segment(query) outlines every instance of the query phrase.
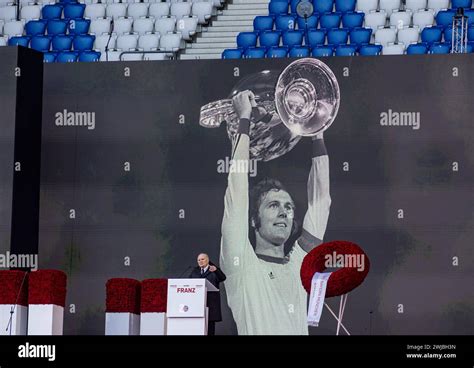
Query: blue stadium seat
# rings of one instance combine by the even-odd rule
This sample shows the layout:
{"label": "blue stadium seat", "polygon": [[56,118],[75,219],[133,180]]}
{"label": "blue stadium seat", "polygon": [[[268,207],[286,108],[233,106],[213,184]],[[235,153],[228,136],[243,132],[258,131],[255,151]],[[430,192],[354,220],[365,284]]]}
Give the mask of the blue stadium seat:
{"label": "blue stadium seat", "polygon": [[365,15],[363,12],[348,12],[342,15],[342,26],[350,29],[358,27],[362,27]]}
{"label": "blue stadium seat", "polygon": [[335,52],[335,56],[352,56],[356,55],[357,50],[357,46],[353,45],[340,45],[336,48]]}
{"label": "blue stadium seat", "polygon": [[317,14],[313,14],[313,15],[307,18],[305,22],[305,18],[297,17],[297,19],[298,29],[303,30],[314,28],[317,28],[317,26],[319,18]]}
{"label": "blue stadium seat", "polygon": [[313,48],[311,53],[313,57],[322,57],[333,56],[333,51],[334,53],[333,47],[329,45],[321,45]]}
{"label": "blue stadium seat", "polygon": [[441,42],[442,35],[443,31],[443,27],[439,26],[426,26],[421,33],[421,41],[426,43],[431,44],[435,42]]}
{"label": "blue stadium seat", "polygon": [[301,0],[291,0],[290,3],[290,13],[296,16],[297,15],[296,8],[298,4],[299,4]]}
{"label": "blue stadium seat", "polygon": [[467,46],[467,53],[473,53],[474,51],[474,45],[472,43],[468,43]]}
{"label": "blue stadium seat", "polygon": [[330,29],[331,28],[338,28],[340,24],[341,18],[341,13],[327,13],[329,12],[322,14],[320,17],[320,28]]}
{"label": "blue stadium seat", "polygon": [[263,58],[265,57],[266,49],[263,47],[249,47],[245,50],[244,57],[245,58]]}
{"label": "blue stadium seat", "polygon": [[77,0],[59,0],[58,2],[64,5],[71,3],[76,3],[79,1]]}
{"label": "blue stadium seat", "polygon": [[456,9],[457,8],[471,8],[472,6],[472,0],[452,0],[451,3],[452,4],[452,8]]}
{"label": "blue stadium seat", "polygon": [[291,47],[296,46],[301,46],[303,41],[304,31],[298,30],[288,30],[282,34],[282,44],[291,48]]}
{"label": "blue stadium seat", "polygon": [[323,45],[325,42],[326,32],[322,29],[309,29],[307,33],[307,39],[308,45],[312,47],[312,48],[319,45]]}
{"label": "blue stadium seat", "polygon": [[429,53],[432,54],[448,54],[450,51],[451,45],[447,43],[434,43],[430,46],[429,51]]}
{"label": "blue stadium seat", "polygon": [[83,19],[79,18],[77,19],[70,19],[68,22],[68,30],[69,34],[74,35],[87,34],[89,31],[91,20],[89,19]]}
{"label": "blue stadium seat", "polygon": [[335,0],[335,5],[336,11],[341,12],[355,11],[356,2],[356,0]]}
{"label": "blue stadium seat", "polygon": [[382,45],[368,44],[364,44],[359,47],[359,54],[363,56],[376,56],[381,54],[382,50]]}
{"label": "blue stadium seat", "polygon": [[27,22],[25,26],[25,33],[29,36],[44,35],[46,28],[46,22],[45,22],[41,20],[32,20],[28,22]]}
{"label": "blue stadium seat", "polygon": [[370,43],[371,33],[372,35],[372,29],[370,28],[355,28],[350,31],[350,43],[353,44],[359,45],[363,44]]}
{"label": "blue stadium seat", "polygon": [[315,0],[314,2],[313,0],[314,11],[318,13],[323,13],[330,12],[333,10],[334,0]]}
{"label": "blue stadium seat", "polygon": [[467,35],[468,41],[474,41],[474,24],[468,27],[468,33]]}
{"label": "blue stadium seat", "polygon": [[442,10],[437,13],[436,18],[436,25],[445,27],[447,26],[452,25],[453,17],[455,15],[455,11],[453,10]]}
{"label": "blue stadium seat", "polygon": [[288,56],[291,57],[309,57],[310,55],[310,51],[308,47],[304,46],[296,46],[291,48],[289,53]]}
{"label": "blue stadium seat", "polygon": [[464,10],[464,14],[467,18],[468,16],[468,21],[469,25],[470,25],[474,24],[474,9],[466,9]]}
{"label": "blue stadium seat", "polygon": [[60,4],[48,4],[42,7],[42,18],[46,20],[54,19],[58,19],[62,17],[61,16],[63,8]]}
{"label": "blue stadium seat", "polygon": [[286,31],[287,30],[292,30],[296,28],[295,25],[295,18],[294,16],[286,15],[281,15],[276,18],[275,25],[276,30]]}
{"label": "blue stadium seat", "polygon": [[277,16],[283,14],[288,14],[288,3],[286,0],[280,1],[282,0],[271,0],[268,6],[269,12],[270,15]]}
{"label": "blue stadium seat", "polygon": [[95,35],[77,35],[76,37],[75,35],[73,42],[73,46],[75,51],[88,51],[92,50],[94,43],[95,39]]}
{"label": "blue stadium seat", "polygon": [[222,59],[238,59],[242,58],[242,50],[238,49],[225,49],[222,54]]}
{"label": "blue stadium seat", "polygon": [[288,48],[286,47],[271,47],[267,49],[267,53],[266,54],[267,58],[283,58],[287,57],[288,53]]}
{"label": "blue stadium seat", "polygon": [[423,43],[419,43],[415,44],[412,44],[408,46],[406,51],[407,55],[422,54],[427,54],[428,50],[428,45]]}
{"label": "blue stadium seat", "polygon": [[269,16],[257,16],[254,18],[253,25],[254,31],[259,31],[259,32],[267,30],[272,30],[273,28],[274,21],[273,17]]}
{"label": "blue stadium seat", "polygon": [[58,35],[53,37],[51,45],[52,51],[69,51],[71,50],[72,42],[72,38],[68,35]]}
{"label": "blue stadium seat", "polygon": [[83,18],[83,17],[85,10],[86,5],[85,4],[73,3],[69,3],[71,4],[66,4],[64,8],[64,18],[68,19],[77,18]]}
{"label": "blue stadium seat", "polygon": [[36,36],[32,37],[30,44],[30,47],[35,50],[42,52],[46,52],[49,51],[51,42],[51,38],[47,36],[43,36],[39,35],[41,36]]}
{"label": "blue stadium seat", "polygon": [[348,29],[344,28],[333,28],[328,30],[327,36],[327,40],[328,44],[338,45],[343,44],[347,44],[348,38]]}
{"label": "blue stadium seat", "polygon": [[101,54],[100,52],[94,51],[84,51],[79,54],[78,62],[95,62],[99,61]]}
{"label": "blue stadium seat", "polygon": [[31,39],[27,36],[12,36],[8,41],[8,45],[11,46],[19,46],[28,47],[30,40]]}
{"label": "blue stadium seat", "polygon": [[[444,30],[443,35],[444,33],[444,42],[446,42],[451,43],[451,42],[453,35],[453,26],[447,26]],[[470,41],[474,41],[474,28],[473,26],[469,26],[467,30],[467,39]]]}
{"label": "blue stadium seat", "polygon": [[[453,28],[452,26],[447,26],[444,30],[443,32],[444,42],[448,42],[451,43],[452,38]],[[441,42],[441,39],[437,41],[437,42]]]}
{"label": "blue stadium seat", "polygon": [[55,19],[53,20],[49,20],[47,26],[47,34],[53,36],[51,35],[56,35],[65,34],[67,30],[67,21],[62,19]]}
{"label": "blue stadium seat", "polygon": [[70,51],[65,51],[67,52],[62,52],[58,53],[57,58],[56,56],[56,61],[62,63],[74,62],[77,61],[78,55],[76,52]]}
{"label": "blue stadium seat", "polygon": [[260,33],[259,40],[259,45],[265,47],[279,46],[281,33],[278,31],[264,31]]}
{"label": "blue stadium seat", "polygon": [[255,47],[257,42],[257,33],[253,32],[242,32],[238,34],[237,39],[237,46],[240,48],[244,48],[251,47],[251,46]]}
{"label": "blue stadium seat", "polygon": [[57,53],[58,52],[45,52],[43,55],[43,61],[46,63],[51,63],[56,61]]}

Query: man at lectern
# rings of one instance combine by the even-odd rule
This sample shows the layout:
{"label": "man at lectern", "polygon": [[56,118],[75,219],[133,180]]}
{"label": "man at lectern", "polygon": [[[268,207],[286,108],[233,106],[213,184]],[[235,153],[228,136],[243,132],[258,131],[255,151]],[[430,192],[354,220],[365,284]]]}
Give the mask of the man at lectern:
{"label": "man at lectern", "polygon": [[[188,278],[205,278],[219,290],[219,283],[226,280],[226,276],[219,268],[209,261],[209,256],[204,253],[198,254],[197,260],[198,266],[194,268]],[[220,292],[209,292],[207,295],[207,304],[209,308],[209,312],[208,335],[215,335],[215,322],[218,322],[222,320],[220,298]]]}

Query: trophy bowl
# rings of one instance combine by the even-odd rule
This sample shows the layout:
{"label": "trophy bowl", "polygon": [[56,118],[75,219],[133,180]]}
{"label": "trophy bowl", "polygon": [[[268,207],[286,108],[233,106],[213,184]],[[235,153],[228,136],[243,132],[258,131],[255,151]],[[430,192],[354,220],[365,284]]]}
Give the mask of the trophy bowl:
{"label": "trophy bowl", "polygon": [[302,136],[313,136],[327,129],[336,117],[339,106],[340,94],[338,83],[332,71],[323,63],[316,59],[306,58],[297,60],[286,67],[283,71],[267,70],[247,76],[236,84],[227,99],[223,99],[206,104],[201,108],[200,125],[209,128],[215,128],[220,126],[222,122],[226,122],[228,135],[231,141],[237,132],[239,124],[239,118],[233,108],[232,100],[234,96],[243,91],[249,90],[253,92],[257,106],[252,112],[250,123],[250,159],[268,161],[283,155],[290,151],[298,142]]}
{"label": "trophy bowl", "polygon": [[326,130],[333,122],[338,112],[340,101],[340,91],[338,83],[334,74],[324,63],[317,59],[307,58],[303,58],[291,63],[281,74],[276,85],[275,92],[276,109],[284,124],[295,134],[303,136],[313,136]]}

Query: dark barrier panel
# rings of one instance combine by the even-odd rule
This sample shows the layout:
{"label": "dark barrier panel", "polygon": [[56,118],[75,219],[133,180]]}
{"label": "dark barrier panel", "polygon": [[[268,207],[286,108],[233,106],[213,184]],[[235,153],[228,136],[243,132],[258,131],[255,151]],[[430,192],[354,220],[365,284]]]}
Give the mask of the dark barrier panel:
{"label": "dark barrier panel", "polygon": [[[212,261],[219,263],[224,197],[232,149],[225,123],[213,130],[199,126],[200,108],[207,103],[228,98],[239,82],[254,74],[268,70],[279,75],[293,60],[243,60],[45,65],[40,226],[40,267],[64,269],[68,274],[68,290],[65,320],[65,334],[104,334],[105,282],[112,277],[148,278],[187,275],[199,252],[208,252]],[[349,294],[343,321],[351,334],[471,334],[474,327],[472,240],[473,232],[473,129],[474,58],[470,55],[333,58],[324,60],[335,75],[340,88],[340,107],[334,122],[324,134],[329,159],[330,193],[332,201],[329,211],[318,213],[319,218],[327,217],[327,225],[319,223],[316,237],[323,237],[323,241],[345,240],[357,243],[369,256],[371,267],[365,282]],[[301,226],[308,204],[307,180],[312,164],[312,139],[303,136],[289,152],[268,161],[258,161],[249,174],[251,187],[267,176],[281,180],[296,206],[295,219]],[[217,334],[235,334],[237,330],[226,297],[233,284],[231,267],[224,267],[230,278],[222,288],[223,322],[217,324]],[[319,327],[310,327],[310,334],[336,334],[336,321],[325,309]],[[260,278],[272,282],[286,281],[275,265],[261,262],[269,271]],[[251,81],[242,87],[261,91],[261,96],[272,92],[265,83]],[[340,298],[331,298],[327,302],[337,313]],[[234,227],[240,231],[247,227],[245,217]],[[260,302],[270,304],[275,301],[259,294]],[[290,292],[299,291],[302,285],[295,280]],[[295,313],[296,306],[288,304],[288,313]],[[295,97],[293,108],[302,102]]]}
{"label": "dark barrier panel", "polygon": [[[17,254],[33,254],[38,252],[39,201],[41,138],[42,93],[43,73],[42,55],[29,49],[18,47],[1,47],[0,52],[0,119],[1,123],[0,136],[0,170],[1,174],[0,187],[0,248],[4,255],[7,250]],[[15,267],[15,264],[9,263],[5,266]]]}

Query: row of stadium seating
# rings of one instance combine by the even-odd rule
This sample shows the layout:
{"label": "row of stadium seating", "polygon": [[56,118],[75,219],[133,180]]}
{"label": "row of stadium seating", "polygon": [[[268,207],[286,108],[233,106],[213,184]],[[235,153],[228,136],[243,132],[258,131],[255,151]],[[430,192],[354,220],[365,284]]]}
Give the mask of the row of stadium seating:
{"label": "row of stadium seating", "polygon": [[[22,6],[20,12],[21,20],[16,20],[16,6],[10,5],[0,7],[0,46],[11,45],[19,45],[32,48],[45,53],[45,62],[58,61],[90,60],[90,55],[95,55],[97,60],[103,60],[107,43],[113,60],[117,53],[112,51],[137,52],[153,52],[149,59],[163,59],[163,56],[170,57],[178,50],[184,48],[184,41],[189,41],[210,18],[220,0],[185,2],[137,2],[93,3],[89,4],[78,3],[74,0],[63,0],[62,2],[47,4],[34,4]],[[98,51],[98,53],[81,57],[81,51]],[[126,56],[135,60],[134,54]],[[57,52],[70,52],[63,55]],[[88,47],[83,46],[84,41]]]}
{"label": "row of stadium seating", "polygon": [[[338,45],[350,43],[357,46],[363,44],[370,43],[372,36],[372,29],[359,27],[351,30],[347,28],[317,29],[310,29],[305,32],[302,30],[272,31],[250,32],[241,32],[237,38],[237,46],[244,49],[257,46],[269,47],[274,46],[287,46],[289,47],[306,45],[312,47],[327,44]],[[430,26],[424,28],[420,36],[419,27],[406,27],[399,29],[394,27],[377,29],[374,36],[374,41],[383,46],[389,43],[399,42],[408,45],[412,43],[417,43],[420,38],[422,42],[430,44],[437,42],[451,42],[453,29],[451,25],[445,28],[439,26]],[[474,24],[468,28],[468,41],[474,41]]]}
{"label": "row of stadium seating", "polygon": [[[360,52],[361,44],[372,44],[380,46],[369,50],[379,50],[378,54],[398,54],[419,52],[438,53],[450,52],[453,30],[452,23],[458,7],[463,7],[468,20],[468,32],[467,37],[470,42],[474,41],[474,9],[471,9],[472,0],[452,0],[450,9],[445,8],[450,5],[449,0],[406,0],[406,9],[400,0],[313,0],[314,13],[305,19],[296,15],[296,7],[300,0],[271,0],[268,6],[269,15],[255,17],[253,23],[254,32],[241,32],[237,37],[237,52],[230,49],[224,50],[221,58],[248,57],[284,55],[285,48],[280,50],[275,54],[271,47],[286,47],[288,56],[311,53],[318,54],[323,46],[329,46],[324,52],[329,56],[365,54],[364,49]],[[408,52],[409,45],[414,45]],[[427,9],[422,6],[432,6]]]}
{"label": "row of stadium seating", "polygon": [[100,60],[101,53],[96,51],[85,51],[81,52],[69,51],[62,52],[48,52],[44,53],[44,59],[46,63],[56,62],[65,63],[78,61],[83,62],[95,62]]}
{"label": "row of stadium seating", "polygon": [[10,46],[18,46],[28,47],[44,53],[50,51],[58,52],[63,51],[93,51],[91,50],[105,51],[108,42],[110,49],[118,48],[122,50],[139,49],[145,51],[153,51],[160,48],[171,52],[180,40],[178,35],[168,34],[161,37],[157,34],[148,34],[144,35],[130,34],[116,36],[102,35],[97,38],[93,35],[85,34],[76,36],[66,35],[57,35],[53,37],[49,36],[37,35],[30,38],[29,36],[15,36],[10,38],[8,42]]}
{"label": "row of stadium seating", "polygon": [[82,18],[70,19],[32,20],[25,24],[23,20],[17,21],[9,21],[3,25],[0,21],[0,32],[9,37],[26,34],[27,36],[44,35],[48,35],[52,36],[66,34],[89,34],[99,35],[113,31],[117,35],[136,33],[142,35],[150,32],[157,33],[164,35],[171,32],[179,31],[185,40],[189,40],[196,31],[198,25],[198,21],[197,17],[186,17],[182,18],[177,21],[175,17],[164,17],[156,20],[150,17],[132,20],[131,18],[121,18],[114,21],[113,24],[110,18],[95,19],[91,20]]}
{"label": "row of stadium seating", "polygon": [[[386,11],[388,18],[394,10],[401,9],[403,3],[405,10],[410,10],[413,12],[420,9],[431,9],[437,12],[442,9],[450,8],[450,0],[405,0],[404,5],[402,0],[324,0],[313,1],[314,12],[319,14],[327,12],[339,12],[343,13],[356,10],[366,13],[375,10]],[[296,14],[296,7],[300,0],[271,0],[268,7],[270,15],[290,14]],[[472,0],[451,0],[451,8],[455,9],[460,8],[470,9],[472,6]]]}
{"label": "row of stadium seating", "polygon": [[[20,12],[20,19],[27,21],[35,19],[72,19],[83,18],[94,19],[108,17],[116,19],[124,17],[135,19],[143,17],[150,17],[159,18],[170,15],[179,18],[193,15],[197,17],[200,24],[204,24],[209,18],[212,12],[213,2],[206,2],[182,3],[131,3],[133,4],[122,3],[104,4],[100,3],[90,4],[77,3],[59,4],[47,4],[43,6],[38,4],[22,6]],[[11,5],[9,6],[0,7],[0,21],[16,20],[16,6]]]}
{"label": "row of stadium seating", "polygon": [[[350,11],[345,13],[332,12],[320,13],[316,13],[306,19],[293,15],[263,16],[257,16],[253,21],[254,31],[277,30],[301,29],[322,28],[326,29],[339,27],[348,28],[363,27],[372,28],[374,31],[380,27],[393,26],[399,28],[412,25],[422,28],[433,25],[440,25],[444,27],[452,25],[452,21],[455,11],[451,9],[440,10],[435,16],[434,11],[428,9],[418,10],[414,13],[410,10],[394,10],[388,18],[386,11],[371,11],[368,13]],[[474,9],[465,10],[465,14],[471,22],[474,22]]]}
{"label": "row of stadium seating", "polygon": [[[401,43],[390,43],[384,46],[377,44],[347,45],[319,45],[312,48],[305,46],[295,46],[291,48],[285,46],[257,47],[249,47],[246,49],[228,49],[223,52],[222,59],[256,58],[308,57],[309,55],[316,57],[341,56],[351,56],[360,55],[364,56],[387,55],[399,55],[404,53],[406,46],[406,54],[410,55],[417,54],[446,54],[450,52],[451,44],[447,43],[434,42],[433,44],[421,43],[411,44],[407,46]],[[472,53],[474,49],[474,43],[468,43],[467,48],[469,53]]]}

